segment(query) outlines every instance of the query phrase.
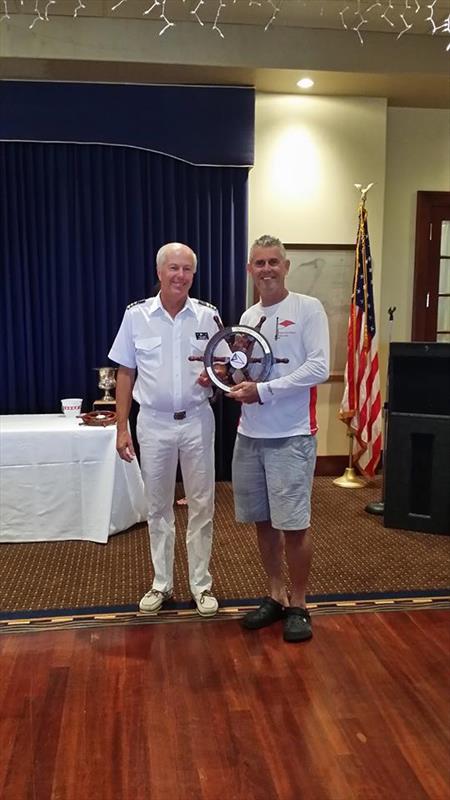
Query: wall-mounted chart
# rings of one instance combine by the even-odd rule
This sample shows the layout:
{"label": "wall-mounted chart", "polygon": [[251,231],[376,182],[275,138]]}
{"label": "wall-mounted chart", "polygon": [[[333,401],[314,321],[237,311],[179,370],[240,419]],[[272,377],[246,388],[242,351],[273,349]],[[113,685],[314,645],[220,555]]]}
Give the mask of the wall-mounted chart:
{"label": "wall-mounted chart", "polygon": [[332,377],[343,376],[347,353],[347,331],[351,296],[355,265],[355,245],[311,245],[285,244],[287,257],[290,261],[290,268],[286,283],[289,290],[316,297],[322,302],[328,317],[330,332],[330,369]]}

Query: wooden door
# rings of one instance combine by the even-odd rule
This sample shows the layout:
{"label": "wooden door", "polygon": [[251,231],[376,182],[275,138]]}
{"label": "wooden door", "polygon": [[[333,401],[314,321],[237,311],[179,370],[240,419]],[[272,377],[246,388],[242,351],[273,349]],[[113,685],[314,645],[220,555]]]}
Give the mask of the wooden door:
{"label": "wooden door", "polygon": [[418,191],[417,197],[415,264],[412,329],[412,341],[435,341],[450,342],[450,192],[438,192]]}

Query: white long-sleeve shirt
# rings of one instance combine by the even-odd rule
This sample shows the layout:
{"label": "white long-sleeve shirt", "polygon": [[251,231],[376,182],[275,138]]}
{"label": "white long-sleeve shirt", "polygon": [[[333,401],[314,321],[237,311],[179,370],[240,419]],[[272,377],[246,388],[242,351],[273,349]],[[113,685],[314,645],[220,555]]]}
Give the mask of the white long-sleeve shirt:
{"label": "white long-sleeve shirt", "polygon": [[296,435],[309,435],[317,433],[316,407],[317,385],[329,377],[329,337],[328,322],[323,306],[316,298],[291,292],[278,304],[267,307],[257,303],[244,312],[240,320],[241,324],[255,327],[263,316],[267,317],[261,328],[261,332],[270,343],[274,357],[289,358],[289,363],[274,364],[268,380],[256,384],[262,404],[242,404],[242,412],[238,432],[246,436],[256,438],[278,438]]}

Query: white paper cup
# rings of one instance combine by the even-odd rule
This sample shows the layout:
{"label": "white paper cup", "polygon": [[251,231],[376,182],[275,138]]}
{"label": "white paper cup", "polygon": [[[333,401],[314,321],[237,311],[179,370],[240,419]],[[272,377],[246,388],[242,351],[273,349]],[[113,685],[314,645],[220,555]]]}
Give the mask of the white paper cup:
{"label": "white paper cup", "polygon": [[82,399],[78,398],[66,398],[61,400],[61,406],[63,412],[66,417],[75,417],[79,415],[81,411],[82,403]]}

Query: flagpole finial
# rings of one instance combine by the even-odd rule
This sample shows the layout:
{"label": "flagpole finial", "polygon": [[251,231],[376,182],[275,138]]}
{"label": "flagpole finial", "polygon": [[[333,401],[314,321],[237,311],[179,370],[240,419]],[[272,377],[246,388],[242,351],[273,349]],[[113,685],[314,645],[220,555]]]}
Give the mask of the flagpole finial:
{"label": "flagpole finial", "polygon": [[366,199],[367,194],[370,189],[374,186],[374,182],[370,182],[364,189],[361,184],[356,184],[355,182],[354,186],[360,191],[360,195],[361,203],[364,206]]}

